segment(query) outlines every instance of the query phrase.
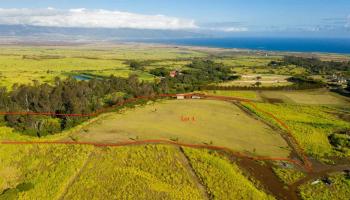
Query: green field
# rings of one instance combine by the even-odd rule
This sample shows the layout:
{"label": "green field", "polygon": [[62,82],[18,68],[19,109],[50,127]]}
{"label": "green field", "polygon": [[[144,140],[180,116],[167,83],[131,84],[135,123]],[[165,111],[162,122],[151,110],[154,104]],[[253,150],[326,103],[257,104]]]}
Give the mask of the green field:
{"label": "green field", "polygon": [[199,91],[199,93],[203,93],[209,95],[224,96],[231,97],[235,97],[244,99],[255,100],[261,100],[256,91],[249,91],[231,90],[206,90],[202,91]]}
{"label": "green field", "polygon": [[330,112],[336,112],[331,108],[324,107],[320,106],[287,104],[278,104],[256,103],[258,110],[249,104],[243,104],[258,115],[263,118],[270,121],[280,127],[271,116],[267,115],[261,111],[272,113],[276,117],[285,123],[290,129],[294,137],[305,151],[309,154],[317,158],[333,156],[341,153],[334,150],[329,142],[328,137],[330,134],[336,131],[350,128],[350,123],[339,118]]}
{"label": "green field", "polygon": [[255,84],[259,81],[261,83],[260,87],[275,87],[292,85],[293,83],[287,80],[290,76],[281,75],[267,74],[246,74],[241,76],[239,79],[217,84],[220,86],[226,87],[227,86],[249,87],[257,87],[253,84]]}
{"label": "green field", "polygon": [[311,184],[312,181],[306,183],[299,188],[302,199],[306,200],[319,199],[325,200],[328,199],[346,200],[349,199],[350,193],[350,178],[346,175],[343,173],[338,172],[340,173],[329,174],[329,179],[331,183],[331,185],[327,185],[322,181],[313,185],[314,184]]}
{"label": "green field", "polygon": [[254,90],[246,90],[248,91],[240,90],[207,90],[199,91],[199,93],[203,93],[213,95],[243,98],[256,101],[270,103],[283,103],[303,105],[321,105],[342,108],[350,108],[350,99],[328,91],[324,89],[319,89],[317,90],[309,90],[289,91],[285,91],[281,90],[277,91],[272,91],[260,90],[262,91]]}
{"label": "green field", "polygon": [[78,171],[82,167],[92,148],[88,146],[42,145],[27,145],[21,146],[9,145],[0,145],[0,199],[4,199],[8,200],[15,199],[57,199],[65,189],[69,181]]}
{"label": "green field", "polygon": [[260,96],[264,99],[268,100],[269,99],[276,99],[280,101],[280,102],[296,104],[322,105],[328,105],[342,107],[349,107],[349,105],[350,99],[328,91],[329,90],[321,89],[319,90],[314,90],[292,91],[263,91],[259,92]]}
{"label": "green field", "polygon": [[258,190],[252,183],[247,180],[239,169],[236,165],[230,163],[228,160],[219,158],[215,153],[211,153],[207,150],[198,150],[186,148],[184,153],[189,157],[191,164],[196,172],[209,190],[209,194],[212,199],[233,199],[231,200],[240,199],[275,199],[271,196],[265,194],[262,190]]}
{"label": "green field", "polygon": [[[167,146],[136,146],[134,147],[96,149],[89,160],[83,171],[71,186],[66,194],[64,199],[89,199],[93,196],[93,199],[104,199],[107,197],[111,199],[202,199],[201,191],[197,187],[197,183],[190,174],[181,154],[176,148]],[[153,165],[157,162],[157,166]]]}
{"label": "green field", "polygon": [[284,167],[278,166],[273,167],[273,169],[274,172],[284,183],[289,185],[294,183],[304,177],[305,177],[305,174],[302,172],[293,168]]}
{"label": "green field", "polygon": [[[249,180],[243,174],[237,166],[217,154],[212,154],[207,151],[194,150],[185,148],[186,155],[177,147],[158,145],[151,145],[109,148],[95,148],[91,146],[75,145],[23,145],[19,147],[14,145],[2,145],[0,149],[0,200],[29,199],[162,199],[239,199],[247,198],[272,199],[273,197],[266,194],[263,190],[258,188]],[[211,173],[207,174],[206,167]],[[216,187],[218,183],[222,187]],[[240,187],[236,187],[239,182]]]}
{"label": "green field", "polygon": [[180,142],[202,144],[203,143],[227,147],[237,151],[246,151],[253,154],[282,157],[288,156],[289,152],[287,144],[278,133],[260,121],[253,118],[231,103],[211,100],[174,100],[172,101],[164,101],[132,110],[128,110],[120,114],[112,114],[87,126],[82,130],[74,135],[77,140],[82,141],[115,142],[148,139],[155,139],[176,140]]}
{"label": "green field", "polygon": [[124,62],[131,60],[151,61],[149,66],[145,66],[147,70],[158,66],[165,66],[171,68],[178,68],[184,66],[188,61],[182,61],[187,59],[207,56],[204,53],[188,49],[141,45],[122,45],[100,46],[82,45],[77,47],[47,47],[43,46],[35,47],[30,47],[2,46],[0,56],[0,86],[4,86],[10,89],[13,84],[32,84],[34,80],[44,83],[53,83],[54,77],[58,77],[65,78],[72,74],[89,73],[89,74],[107,76],[113,75],[121,77],[127,77],[132,73],[138,74],[140,78],[144,80],[153,81],[154,77],[149,73],[141,71],[133,71]]}

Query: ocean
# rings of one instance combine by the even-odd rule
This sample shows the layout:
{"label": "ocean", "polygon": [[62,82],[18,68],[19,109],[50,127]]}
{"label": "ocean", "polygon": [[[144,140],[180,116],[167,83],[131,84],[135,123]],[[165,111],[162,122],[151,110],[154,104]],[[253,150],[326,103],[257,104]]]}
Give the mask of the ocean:
{"label": "ocean", "polygon": [[179,45],[200,46],[207,47],[230,48],[249,49],[256,50],[277,51],[300,52],[312,52],[333,53],[350,54],[350,38],[342,39],[318,38],[251,38],[187,38],[185,39],[159,39],[143,40],[140,42],[153,43],[168,44]]}

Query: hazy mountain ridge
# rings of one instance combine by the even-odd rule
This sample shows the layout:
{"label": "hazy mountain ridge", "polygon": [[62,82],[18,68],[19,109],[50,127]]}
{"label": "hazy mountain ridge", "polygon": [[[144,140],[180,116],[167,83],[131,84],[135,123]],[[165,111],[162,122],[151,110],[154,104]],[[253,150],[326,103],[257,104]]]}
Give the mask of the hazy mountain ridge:
{"label": "hazy mountain ridge", "polygon": [[209,36],[204,34],[192,32],[191,31],[173,30],[134,29],[128,28],[110,29],[112,28],[75,28],[53,27],[34,26],[20,25],[0,25],[0,36],[3,37],[22,38],[35,37],[40,38],[44,36],[49,40],[64,40],[71,39],[94,40],[117,40],[140,39],[148,39],[161,38],[165,39],[170,38],[189,38],[202,37]]}

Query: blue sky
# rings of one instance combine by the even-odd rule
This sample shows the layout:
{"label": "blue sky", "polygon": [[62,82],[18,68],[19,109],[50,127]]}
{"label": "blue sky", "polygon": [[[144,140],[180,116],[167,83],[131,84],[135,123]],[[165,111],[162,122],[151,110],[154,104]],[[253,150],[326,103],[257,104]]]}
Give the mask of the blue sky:
{"label": "blue sky", "polygon": [[[263,32],[277,33],[281,32],[291,34],[307,34],[331,36],[337,37],[342,36],[347,36],[350,32],[350,0],[108,0],[100,0],[96,1],[88,0],[45,0],[24,0],[20,1],[16,0],[0,0],[0,7],[4,13],[7,9],[14,8],[42,9],[50,7],[63,11],[78,8],[85,8],[89,10],[101,9],[111,11],[121,11],[127,13],[140,14],[148,16],[163,15],[167,17],[183,19],[174,29],[182,28],[187,29],[199,28],[202,30],[215,30],[235,33],[240,32],[250,33]],[[161,19],[163,23],[170,23],[175,22],[168,19]],[[0,19],[6,17],[1,15],[0,9]],[[88,12],[92,15],[97,15],[93,12]],[[164,30],[170,27],[164,26]],[[158,28],[163,26],[155,26]]]}

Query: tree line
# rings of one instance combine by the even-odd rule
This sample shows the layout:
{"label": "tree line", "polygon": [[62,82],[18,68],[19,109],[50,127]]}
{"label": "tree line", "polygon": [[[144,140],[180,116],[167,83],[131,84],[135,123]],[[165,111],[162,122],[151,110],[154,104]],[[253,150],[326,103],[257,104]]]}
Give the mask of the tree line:
{"label": "tree line", "polygon": [[175,77],[170,77],[169,74],[170,70],[165,68],[157,68],[150,71],[151,74],[161,77],[161,84],[168,89],[168,92],[172,93],[176,92],[180,93],[183,92],[199,90],[202,86],[211,84],[216,83],[228,81],[237,79],[240,77],[233,74],[231,68],[224,65],[220,63],[216,63],[210,60],[194,60],[191,64],[187,65],[185,70],[177,73]]}
{"label": "tree line", "polygon": [[[68,114],[77,113],[86,114],[94,112],[99,109],[110,104],[114,104],[127,98],[138,96],[152,96],[156,91],[153,84],[144,82],[138,80],[137,76],[131,75],[128,79],[120,78],[112,76],[102,80],[94,79],[87,81],[78,81],[73,78],[62,80],[56,77],[53,85],[35,83],[32,85],[14,85],[11,91],[7,91],[4,87],[0,89],[0,110],[7,112],[40,112],[60,114]],[[82,122],[85,118],[75,117],[65,117],[21,115],[5,115],[2,120],[7,125],[27,134],[40,136],[57,133],[65,129],[70,128]],[[117,92],[121,92],[125,94],[124,96],[112,96]],[[109,96],[108,100],[105,96]]]}
{"label": "tree line", "polygon": [[286,56],[280,61],[271,61],[268,66],[276,67],[281,66],[294,65],[305,68],[306,69],[312,74],[331,74],[337,72],[345,72],[350,73],[350,61],[339,62],[335,61],[323,61],[317,58],[309,58],[293,56]]}

